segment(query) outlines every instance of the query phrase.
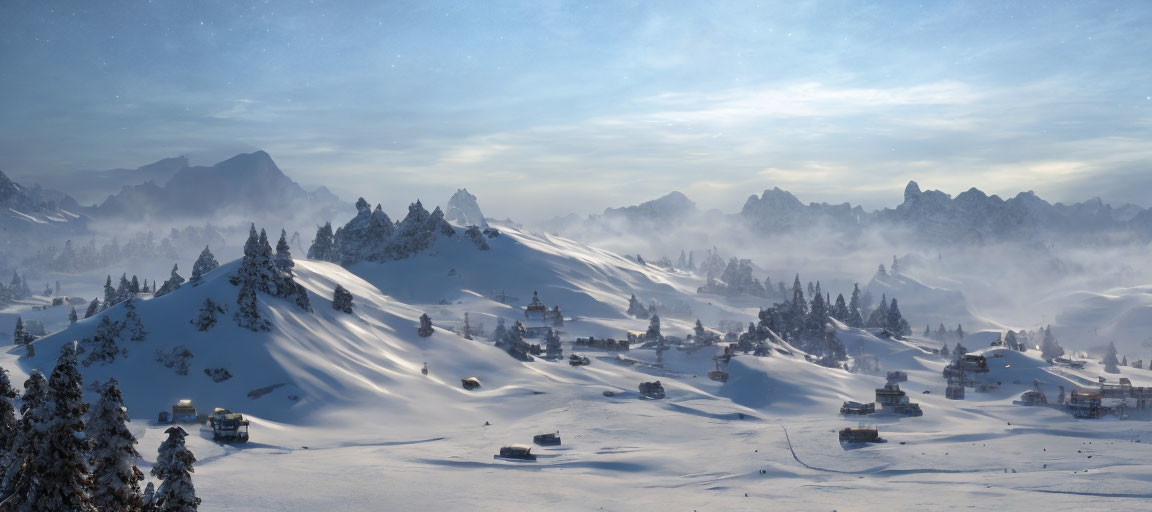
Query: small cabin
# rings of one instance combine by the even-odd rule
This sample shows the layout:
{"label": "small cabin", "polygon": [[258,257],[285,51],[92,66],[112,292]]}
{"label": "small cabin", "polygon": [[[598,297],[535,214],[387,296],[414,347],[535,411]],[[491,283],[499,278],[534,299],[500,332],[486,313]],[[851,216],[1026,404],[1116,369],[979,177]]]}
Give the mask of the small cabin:
{"label": "small cabin", "polygon": [[1046,395],[1039,390],[1033,389],[1025,392],[1021,395],[1020,404],[1023,405],[1044,405],[1048,403]]}
{"label": "small cabin", "polygon": [[498,456],[497,454],[494,458],[499,458],[525,460],[536,460],[536,456],[531,453],[531,446],[525,445],[511,445],[500,448]]}
{"label": "small cabin", "polygon": [[845,401],[840,410],[840,414],[845,415],[867,415],[875,413],[875,403],[863,403],[852,401]]}
{"label": "small cabin", "polygon": [[574,354],[571,354],[569,358],[569,364],[572,366],[586,366],[590,364],[590,359],[587,357]]}
{"label": "small cabin", "polygon": [[881,441],[876,428],[870,428],[861,427],[857,428],[845,428],[839,431],[839,441],[845,443],[855,443],[876,442]]}
{"label": "small cabin", "polygon": [[535,435],[533,439],[533,443],[543,446],[557,446],[561,445],[561,439],[558,432],[553,433],[548,433]]}

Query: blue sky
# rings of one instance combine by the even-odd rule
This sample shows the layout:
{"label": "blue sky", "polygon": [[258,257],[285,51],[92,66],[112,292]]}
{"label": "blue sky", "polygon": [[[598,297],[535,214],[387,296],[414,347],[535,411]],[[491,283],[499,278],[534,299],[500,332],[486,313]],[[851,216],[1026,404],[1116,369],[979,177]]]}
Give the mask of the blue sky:
{"label": "blue sky", "polygon": [[679,189],[704,207],[737,211],[748,195],[779,185],[807,201],[849,201],[871,207],[895,205],[908,179],[955,194],[972,186],[1003,195],[1031,189],[1053,200],[1103,199],[1152,207],[1152,15],[1150,2],[859,2],[389,2],[199,1],[47,2],[3,0],[0,4],[0,169],[17,176],[70,169],[132,167],[181,153],[204,165],[243,151],[267,149],[286,172],[307,185],[325,184],[348,200],[359,194],[396,212],[416,196],[438,203],[461,185],[476,193],[490,215],[529,218],[631,204]]}

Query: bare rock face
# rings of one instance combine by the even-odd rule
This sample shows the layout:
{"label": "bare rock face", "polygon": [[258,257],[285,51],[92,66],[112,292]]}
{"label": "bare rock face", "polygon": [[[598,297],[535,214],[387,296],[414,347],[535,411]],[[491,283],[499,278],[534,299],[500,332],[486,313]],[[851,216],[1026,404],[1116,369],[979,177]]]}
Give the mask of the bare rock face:
{"label": "bare rock face", "polygon": [[476,196],[471,194],[467,190],[462,188],[455,193],[448,202],[445,213],[445,218],[449,221],[453,222],[461,226],[476,226],[483,229],[488,227],[478,204]]}

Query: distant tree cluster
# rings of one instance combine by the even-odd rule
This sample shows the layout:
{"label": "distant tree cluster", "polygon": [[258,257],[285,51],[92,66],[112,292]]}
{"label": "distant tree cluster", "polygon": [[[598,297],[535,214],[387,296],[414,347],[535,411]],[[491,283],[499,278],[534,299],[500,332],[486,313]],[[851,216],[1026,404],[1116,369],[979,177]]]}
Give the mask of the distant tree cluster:
{"label": "distant tree cluster", "polygon": [[291,260],[290,255],[285,255],[287,246],[283,230],[278,247],[282,247],[280,257],[274,254],[266,233],[262,228],[258,234],[254,225],[250,227],[249,237],[245,244],[243,257],[236,271],[229,279],[232,285],[239,287],[234,318],[239,325],[253,331],[265,331],[271,328],[271,323],[260,315],[257,300],[258,293],[262,293],[294,302],[297,306],[306,311],[312,310],[307,292],[304,287],[295,281],[291,267],[285,264],[285,260]]}
{"label": "distant tree cluster", "polygon": [[[356,203],[357,215],[342,227],[333,231],[330,222],[320,227],[308,252],[308,258],[349,265],[362,261],[373,261],[378,262],[404,259],[428,249],[439,236],[451,238],[456,236],[456,231],[444,218],[442,210],[438,207],[431,212],[427,211],[420,201],[410,204],[407,215],[402,221],[393,223],[378,204],[374,209],[361,197]],[[488,245],[484,238],[489,230],[482,233],[478,227],[474,232],[466,233],[466,237],[481,250],[488,250]]]}

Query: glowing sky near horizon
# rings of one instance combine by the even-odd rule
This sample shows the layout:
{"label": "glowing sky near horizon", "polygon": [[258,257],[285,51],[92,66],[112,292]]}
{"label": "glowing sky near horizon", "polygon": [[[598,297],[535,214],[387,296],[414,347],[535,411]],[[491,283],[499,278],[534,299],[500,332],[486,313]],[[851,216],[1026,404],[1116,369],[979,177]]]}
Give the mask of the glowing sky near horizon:
{"label": "glowing sky near horizon", "polygon": [[458,187],[469,187],[490,216],[529,219],[634,204],[677,189],[707,208],[737,211],[748,195],[778,185],[806,201],[851,202],[874,207],[896,205],[908,179],[955,194],[972,186],[1004,196],[1031,189],[1051,200],[1103,199],[1152,206],[1152,18],[1152,2],[677,2],[185,1],[49,2],[6,0],[0,6],[0,169],[19,177],[70,169],[136,167],[168,156],[188,155],[195,164],[211,164],[239,152],[266,149],[286,172],[305,185],[326,185],[348,201],[362,195],[396,212],[417,196],[440,204]]}

